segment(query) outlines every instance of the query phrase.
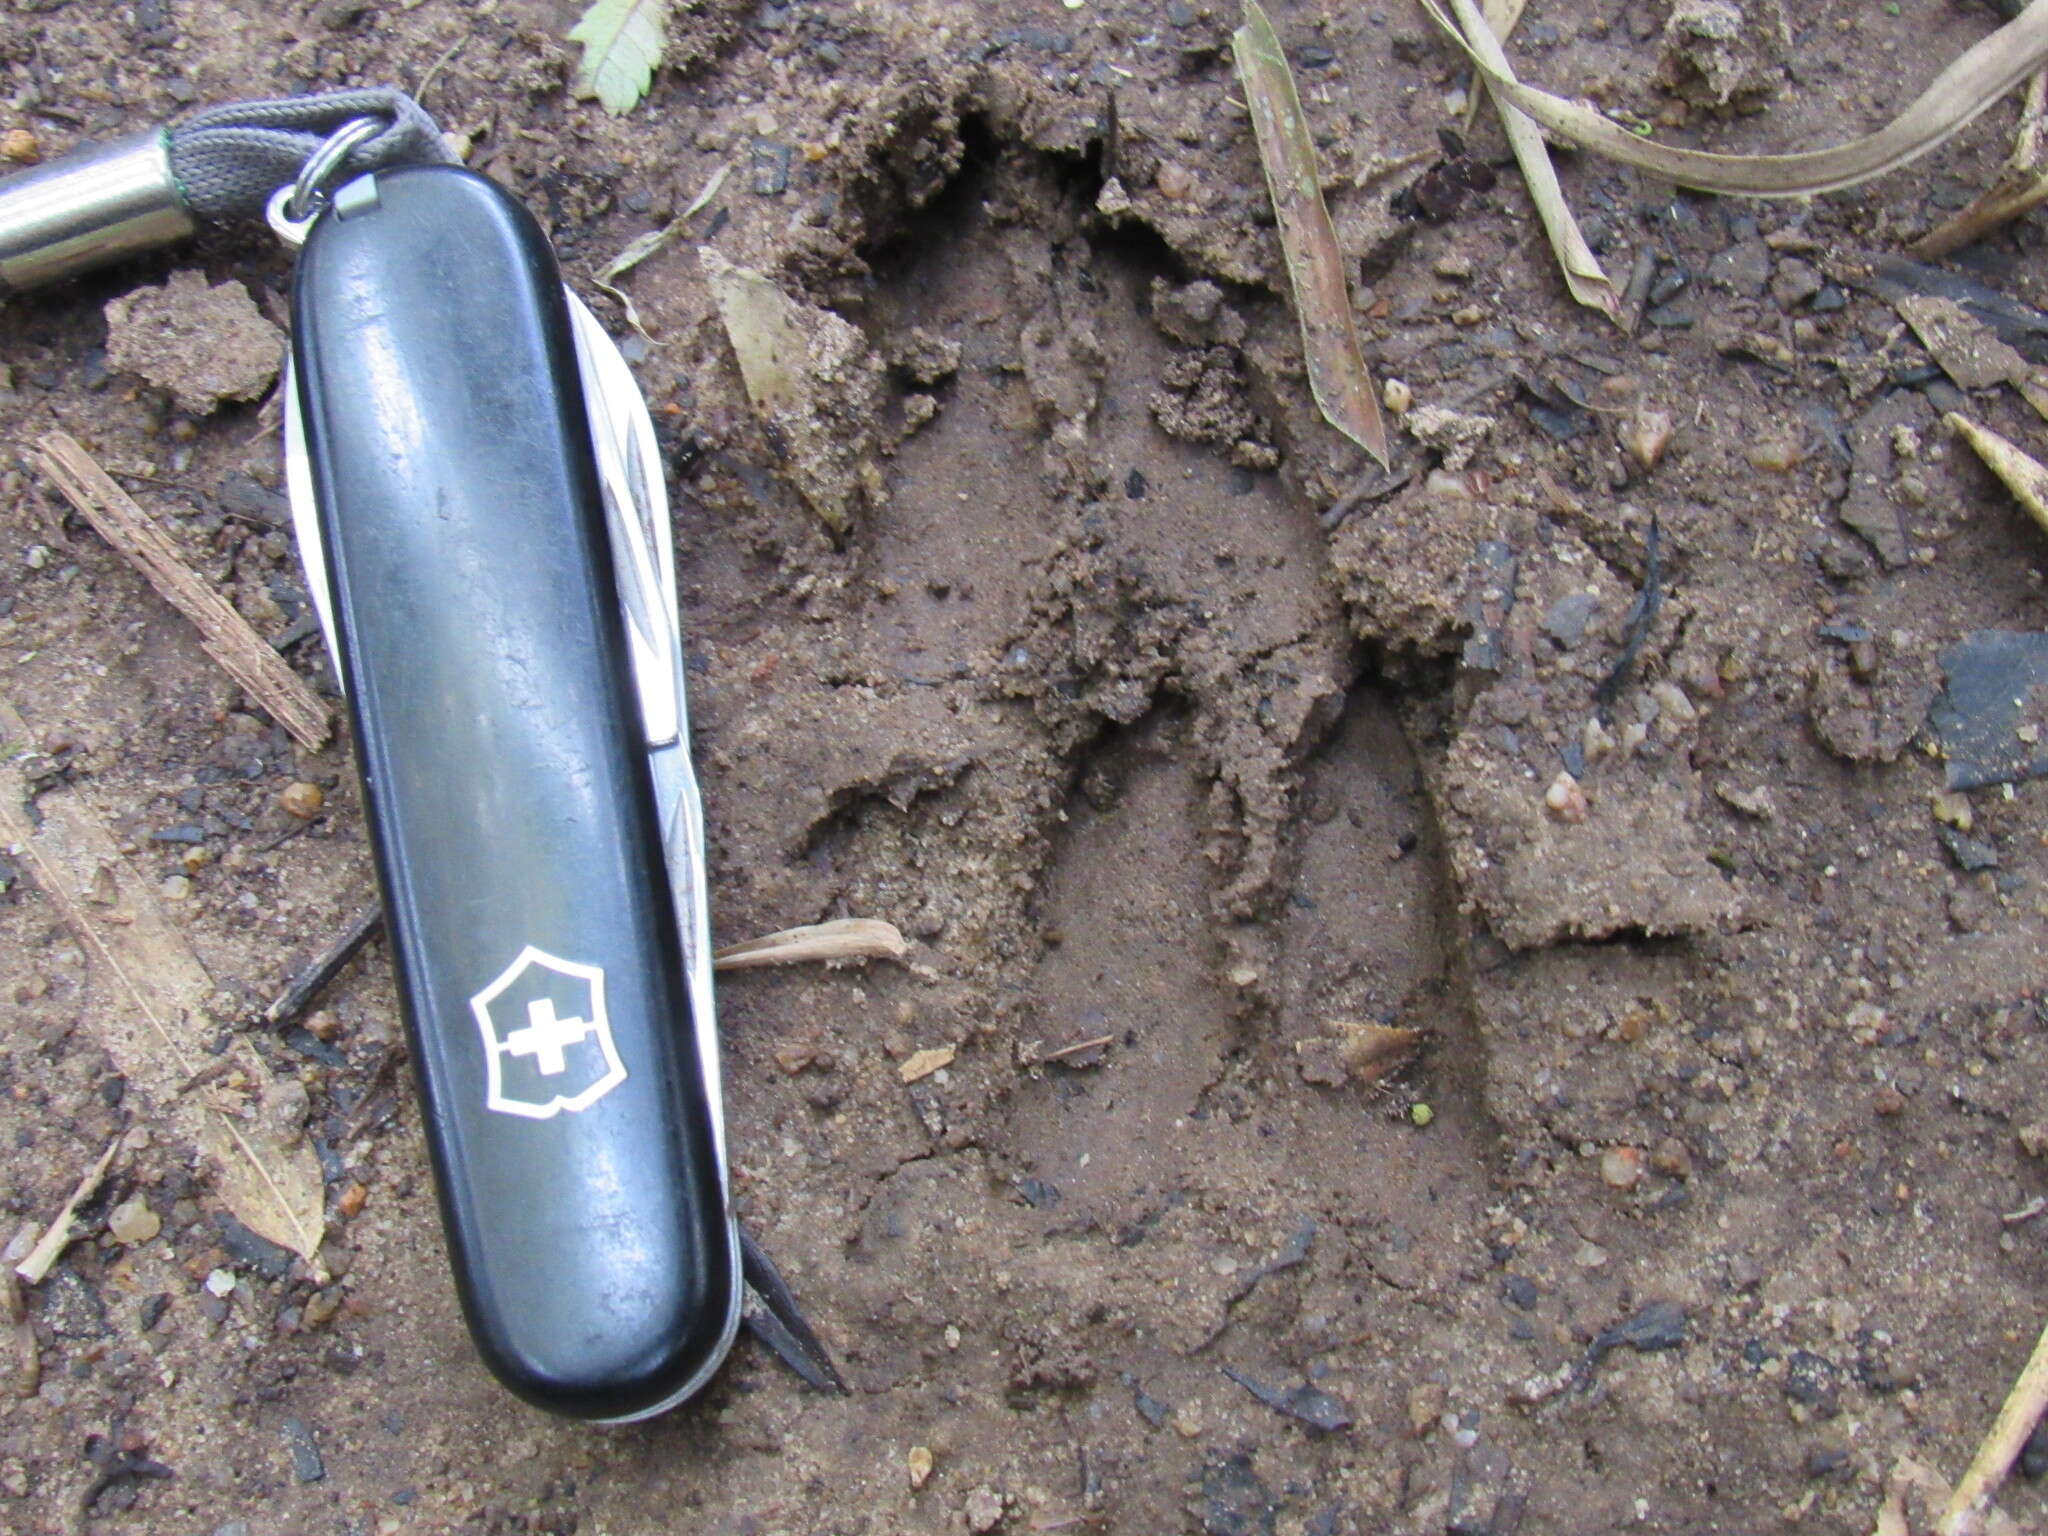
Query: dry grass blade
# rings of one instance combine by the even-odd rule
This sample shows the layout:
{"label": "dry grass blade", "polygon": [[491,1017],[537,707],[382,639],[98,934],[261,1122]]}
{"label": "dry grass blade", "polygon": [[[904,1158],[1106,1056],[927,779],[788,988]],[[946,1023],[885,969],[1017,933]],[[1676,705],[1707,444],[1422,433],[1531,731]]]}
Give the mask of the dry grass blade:
{"label": "dry grass blade", "polygon": [[1302,334],[1311,391],[1320,411],[1331,424],[1387,467],[1390,461],[1386,429],[1364,360],[1351,309],[1344,259],[1322,195],[1316,155],[1291,72],[1272,24],[1256,0],[1246,0],[1244,24],[1232,35],[1235,59],[1252,117],[1259,156],[1274,210]]}
{"label": "dry grass blade", "polygon": [[900,959],[907,955],[910,947],[898,929],[884,921],[868,919],[843,919],[776,932],[759,938],[722,947],[714,952],[714,966],[723,971],[762,966],[875,958]]}
{"label": "dry grass blade", "polygon": [[194,573],[142,510],[75,440],[57,431],[36,441],[35,458],[37,467],[101,536],[196,626],[206,652],[307,750],[318,750],[329,737],[327,708],[276,652],[218,592]]}
{"label": "dry grass blade", "polygon": [[660,229],[642,235],[629,242],[614,259],[598,272],[593,280],[596,287],[620,304],[628,322],[642,337],[652,340],[630,296],[614,285],[615,281],[664,247],[700,212],[717,196],[729,173],[729,167],[721,165],[684,209]]}
{"label": "dry grass blade", "polygon": [[16,1266],[15,1273],[32,1286],[41,1282],[72,1240],[76,1212],[97,1190],[105,1177],[121,1138],[117,1133],[95,1164],[82,1178],[29,1254]]}
{"label": "dry grass blade", "polygon": [[2007,439],[1957,412],[1949,412],[1945,419],[1969,444],[1985,464],[2008,488],[2044,531],[2048,533],[2048,468]]}
{"label": "dry grass blade", "polygon": [[1526,85],[1481,57],[1435,0],[1421,0],[1433,19],[1474,61],[1492,89],[1550,131],[1586,149],[1684,187],[1713,192],[1759,196],[1794,196],[1841,189],[1892,171],[1941,144],[2048,61],[2048,5],[2035,4],[1963,54],[1894,120],[1873,134],[1828,149],[1780,155],[1727,155],[1681,149],[1639,138],[1586,106]]}
{"label": "dry grass blade", "polygon": [[1513,72],[1496,34],[1475,0],[1451,0],[1467,41],[1486,76],[1506,134],[1573,299],[1621,324],[1622,298],[1590,249],[1563,193],[1541,132],[1530,118],[1511,104],[1493,83],[1495,76],[1513,82]]}
{"label": "dry grass blade", "polygon": [[1948,1502],[1936,1527],[1936,1536],[1973,1536],[1984,1529],[1989,1502],[2015,1462],[2048,1403],[2048,1329],[2044,1329],[1979,1451]]}

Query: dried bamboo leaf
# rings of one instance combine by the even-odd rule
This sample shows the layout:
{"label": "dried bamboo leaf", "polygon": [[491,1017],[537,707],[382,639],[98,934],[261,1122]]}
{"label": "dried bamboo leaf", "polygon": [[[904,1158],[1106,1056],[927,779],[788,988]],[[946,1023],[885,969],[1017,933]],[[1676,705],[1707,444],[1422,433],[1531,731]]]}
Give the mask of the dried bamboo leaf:
{"label": "dried bamboo leaf", "polygon": [[2001,435],[1976,423],[1958,412],[1949,412],[1945,421],[1963,436],[1984,463],[2008,488],[2044,531],[2048,533],[2048,468]]}
{"label": "dried bamboo leaf", "polygon": [[1235,59],[1252,117],[1259,156],[1274,210],[1302,334],[1311,392],[1324,418],[1386,467],[1390,462],[1386,429],[1364,360],[1351,309],[1342,253],[1321,192],[1316,155],[1291,72],[1272,24],[1256,0],[1245,0],[1244,23],[1232,36]]}
{"label": "dried bamboo leaf", "polygon": [[[101,1009],[96,1015],[101,1042],[131,1088],[131,1098],[170,1120],[176,1135],[217,1155],[221,1167],[220,1194],[238,1219],[267,1238],[293,1248],[313,1264],[324,1229],[324,1200],[317,1159],[296,1126],[251,1136],[235,1126],[231,1112],[185,1091],[205,1060],[200,1044],[214,1032],[205,1004],[215,987],[203,964],[142,883],[131,876],[110,830],[77,790],[64,787],[46,791],[35,802],[41,819],[34,825],[19,811],[29,794],[18,764],[0,755],[0,844],[16,845],[34,871],[38,886],[134,1007]],[[33,739],[18,712],[0,698],[0,741],[11,743]],[[100,920],[87,894],[110,872],[118,922]],[[259,1089],[271,1080],[268,1068],[245,1046],[244,1076]]]}
{"label": "dried bamboo leaf", "polygon": [[595,0],[568,34],[569,41],[581,43],[584,50],[571,84],[572,94],[580,99],[597,98],[607,113],[617,117],[630,111],[644,97],[665,48],[668,0]]}
{"label": "dried bamboo leaf", "polygon": [[901,959],[911,948],[898,929],[884,921],[868,919],[844,919],[782,931],[716,949],[713,964],[720,970],[735,970],[759,966],[874,958]]}
{"label": "dried bamboo leaf", "polygon": [[1507,100],[1494,82],[1496,76],[1512,83],[1515,75],[1498,38],[1474,0],[1451,0],[1464,35],[1486,78],[1506,134],[1570,292],[1577,302],[1600,311],[1620,325],[1623,297],[1604,272],[1583,235],[1559,183],[1545,141],[1535,122]]}
{"label": "dried bamboo leaf", "polygon": [[2031,4],[2019,16],[1966,51],[1896,118],[1873,134],[1822,150],[1772,155],[1727,155],[1676,148],[1639,138],[1585,105],[1523,84],[1482,57],[1436,0],[1421,0],[1434,21],[1471,58],[1494,92],[1550,131],[1586,149],[1684,187],[1715,192],[1766,197],[1795,196],[1841,189],[1892,171],[1938,146],[2048,61],[2048,5]]}

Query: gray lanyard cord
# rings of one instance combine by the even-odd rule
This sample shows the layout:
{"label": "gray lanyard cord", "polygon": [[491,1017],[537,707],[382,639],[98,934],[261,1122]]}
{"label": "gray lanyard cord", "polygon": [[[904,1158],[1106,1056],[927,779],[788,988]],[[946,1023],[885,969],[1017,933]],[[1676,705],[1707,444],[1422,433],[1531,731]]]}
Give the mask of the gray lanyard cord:
{"label": "gray lanyard cord", "polygon": [[188,209],[202,218],[212,220],[262,216],[275,189],[292,182],[329,137],[356,119],[375,118],[384,126],[351,148],[336,174],[355,174],[405,163],[452,162],[434,119],[409,96],[397,89],[377,88],[300,97],[235,103],[206,109],[169,130],[169,162]]}

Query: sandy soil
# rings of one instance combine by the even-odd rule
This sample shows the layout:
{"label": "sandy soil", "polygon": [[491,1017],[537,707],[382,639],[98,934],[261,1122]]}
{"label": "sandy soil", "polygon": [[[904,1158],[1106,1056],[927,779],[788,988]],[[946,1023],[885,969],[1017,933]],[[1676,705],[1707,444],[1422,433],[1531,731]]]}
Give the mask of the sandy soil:
{"label": "sandy soil", "polygon": [[[219,989],[190,1044],[254,1054],[318,1151],[328,1194],[327,1281],[236,1227],[201,1153],[133,1065],[132,1005],[19,856],[0,856],[0,1241],[46,1222],[110,1138],[128,1129],[84,1238],[24,1300],[35,1368],[0,1421],[0,1527],[25,1532],[1211,1532],[1864,1532],[1901,1454],[1959,1473],[2041,1325],[2048,1293],[2039,1198],[2047,861],[2038,784],[1946,799],[1923,725],[1947,648],[1973,631],[2041,626],[2042,538],[1938,420],[1963,399],[1868,284],[1870,263],[1969,198],[2006,152],[2009,105],[1906,174],[1808,205],[1713,201],[1568,156],[1564,181],[1617,282],[1641,270],[1654,314],[1628,335],[1565,296],[1512,166],[1440,224],[1388,210],[1459,118],[1463,71],[1405,3],[1274,8],[1317,130],[1374,369],[1413,390],[1405,486],[1330,516],[1368,465],[1314,416],[1219,4],[679,3],[671,69],[622,121],[566,97],[568,4],[17,0],[0,29],[1,120],[51,153],[219,100],[430,76],[424,103],[549,225],[568,276],[625,333],[589,275],[731,168],[687,231],[626,280],[656,339],[628,345],[667,442],[720,938],[849,914],[889,918],[916,940],[909,965],[733,977],[720,993],[737,1194],[856,1388],[813,1396],[749,1343],[698,1402],[650,1426],[608,1432],[544,1418],[496,1389],[469,1350],[448,1284],[385,954],[377,944],[326,993],[316,1031],[262,1032],[245,1021],[373,896],[347,742],[306,753],[252,707],[134,573],[22,467],[25,445],[55,426],[81,439],[315,687],[334,688],[278,511],[274,417],[232,399],[200,415],[108,360],[107,301],[195,268],[281,321],[288,259],[249,228],[6,306],[0,351],[0,696],[27,724],[0,747],[28,802],[88,806],[121,844],[101,915],[160,905]],[[1671,44],[1662,3],[1535,4],[1516,41],[1525,72],[1714,149],[1786,148],[1876,125],[1995,18],[1957,0],[1873,4],[1751,5],[1749,60]],[[866,352],[808,440],[754,421],[694,250],[703,244],[852,323]],[[1974,250],[1963,269],[2022,301],[2048,302],[2037,225]],[[1346,1066],[1369,1025],[1423,1031],[1419,1057],[1385,1078]],[[1316,1430],[1243,1385],[1336,1399],[1349,1427]],[[1633,669],[1604,694],[1649,574],[1663,596]],[[2022,442],[2040,423],[1996,386],[1967,409]],[[821,474],[849,495],[849,529],[834,537],[806,499]],[[139,1196],[162,1230],[124,1243],[110,1214]],[[1626,446],[1657,412],[1674,433],[1652,468]],[[945,1044],[954,1064],[905,1086],[900,1060]],[[2003,1503],[2029,1529],[2048,1509],[2021,1480]],[[326,797],[308,822],[282,796],[309,782]],[[172,1475],[102,1478],[125,1455]]]}

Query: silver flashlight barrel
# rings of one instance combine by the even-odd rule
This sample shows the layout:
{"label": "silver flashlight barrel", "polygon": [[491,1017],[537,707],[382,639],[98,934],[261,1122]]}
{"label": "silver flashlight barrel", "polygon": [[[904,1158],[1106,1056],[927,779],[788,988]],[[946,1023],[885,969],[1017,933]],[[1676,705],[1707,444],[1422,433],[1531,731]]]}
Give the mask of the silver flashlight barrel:
{"label": "silver flashlight barrel", "polygon": [[0,180],[0,296],[48,284],[192,236],[198,226],[181,193],[169,157],[169,131],[160,129],[75,151],[49,163]]}

